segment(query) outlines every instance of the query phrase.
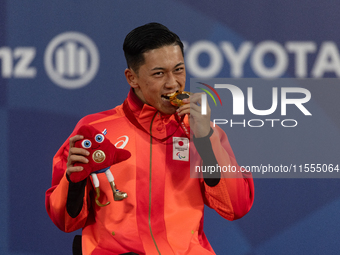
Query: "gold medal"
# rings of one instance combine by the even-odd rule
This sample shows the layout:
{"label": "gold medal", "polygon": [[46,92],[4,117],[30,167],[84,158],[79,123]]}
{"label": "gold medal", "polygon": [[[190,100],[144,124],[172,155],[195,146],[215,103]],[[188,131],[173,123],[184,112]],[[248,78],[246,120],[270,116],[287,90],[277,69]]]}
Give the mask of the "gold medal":
{"label": "gold medal", "polygon": [[191,94],[190,92],[182,91],[180,92],[178,92],[173,95],[169,98],[171,104],[178,107],[182,106],[183,104],[182,100],[185,99],[189,98]]}
{"label": "gold medal", "polygon": [[101,163],[105,160],[106,156],[104,152],[101,150],[96,150],[93,154],[92,159],[93,157],[93,160],[97,163]]}

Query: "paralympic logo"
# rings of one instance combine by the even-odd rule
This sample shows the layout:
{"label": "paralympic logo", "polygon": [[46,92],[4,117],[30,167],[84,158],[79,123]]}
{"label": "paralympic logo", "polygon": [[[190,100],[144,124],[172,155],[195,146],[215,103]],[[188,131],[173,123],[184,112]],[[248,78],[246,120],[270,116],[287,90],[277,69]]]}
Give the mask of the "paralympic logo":
{"label": "paralympic logo", "polygon": [[180,157],[178,158],[181,159],[185,159],[185,156],[181,156],[179,151],[178,153],[177,151],[176,156]]}
{"label": "paralympic logo", "polygon": [[[212,99],[216,107],[217,105],[217,103],[212,93],[208,90],[204,88],[198,87],[197,88],[202,90],[206,93],[206,94],[203,94],[202,93],[201,100],[201,106],[202,111],[201,113],[202,115],[206,115],[207,113],[207,93]],[[216,90],[211,86],[205,83],[199,82],[198,83],[203,85],[210,89],[210,90],[214,92],[214,93],[217,97],[222,107],[222,102],[220,97]]]}

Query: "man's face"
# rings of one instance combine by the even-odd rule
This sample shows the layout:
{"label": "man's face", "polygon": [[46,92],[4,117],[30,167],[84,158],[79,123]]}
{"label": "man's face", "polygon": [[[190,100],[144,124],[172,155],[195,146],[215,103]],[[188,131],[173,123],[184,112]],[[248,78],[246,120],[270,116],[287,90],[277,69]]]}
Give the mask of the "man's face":
{"label": "man's face", "polygon": [[183,91],[185,86],[186,76],[184,60],[180,47],[177,45],[171,45],[167,46],[145,52],[144,55],[145,63],[141,65],[138,71],[138,75],[135,76],[135,80],[136,86],[133,86],[137,95],[143,102],[152,106],[164,114],[174,114],[177,108],[178,107],[173,106],[167,98],[177,91]]}

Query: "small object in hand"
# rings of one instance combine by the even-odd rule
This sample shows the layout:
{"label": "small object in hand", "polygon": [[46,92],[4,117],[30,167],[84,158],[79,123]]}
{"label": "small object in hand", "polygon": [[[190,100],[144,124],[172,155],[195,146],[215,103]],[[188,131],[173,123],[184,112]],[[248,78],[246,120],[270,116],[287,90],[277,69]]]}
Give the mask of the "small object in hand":
{"label": "small object in hand", "polygon": [[118,201],[127,198],[127,193],[118,190],[114,181],[114,178],[110,170],[110,167],[115,164],[126,160],[132,156],[130,152],[124,149],[117,148],[104,136],[107,132],[106,128],[102,133],[92,126],[88,125],[84,125],[79,128],[77,134],[84,136],[84,139],[76,141],[74,146],[78,148],[83,148],[90,152],[90,155],[86,157],[90,162],[86,163],[75,162],[74,166],[82,165],[83,170],[79,172],[73,172],[70,176],[70,180],[73,182],[78,182],[83,180],[91,174],[96,193],[95,201],[98,206],[102,207],[111,203],[109,201],[103,204],[99,201],[100,193],[100,184],[97,175],[98,174],[105,172],[107,178],[112,188],[114,201]]}
{"label": "small object in hand", "polygon": [[106,138],[104,134],[96,129],[92,126],[88,125],[84,125],[79,128],[77,135],[81,135],[85,138],[77,141],[74,146],[78,148],[83,148],[90,152],[90,155],[86,157],[89,161],[88,163],[84,163],[76,162],[73,166],[82,166],[84,171],[77,172],[73,172],[70,176],[70,180],[75,183],[83,180],[88,177],[91,173],[99,171],[110,167],[113,165],[126,160],[132,156],[130,152],[124,149],[117,148]]}
{"label": "small object in hand", "polygon": [[184,104],[182,100],[185,99],[189,98],[191,94],[190,92],[182,91],[181,92],[177,92],[169,98],[170,101],[172,105],[179,107],[183,105]]}

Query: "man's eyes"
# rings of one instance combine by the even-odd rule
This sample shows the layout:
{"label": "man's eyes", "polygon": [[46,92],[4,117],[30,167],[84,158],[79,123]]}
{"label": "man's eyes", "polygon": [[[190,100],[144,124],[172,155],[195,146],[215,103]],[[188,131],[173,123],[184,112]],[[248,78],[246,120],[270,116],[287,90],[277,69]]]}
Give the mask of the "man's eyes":
{"label": "man's eyes", "polygon": [[155,76],[160,76],[164,74],[164,72],[157,72],[152,74]]}
{"label": "man's eyes", "polygon": [[[184,71],[184,67],[179,67],[173,70],[175,71],[172,72],[176,73],[180,73]],[[158,77],[156,76],[162,76],[166,73],[163,71],[158,71],[160,72],[156,72],[151,75]]]}

